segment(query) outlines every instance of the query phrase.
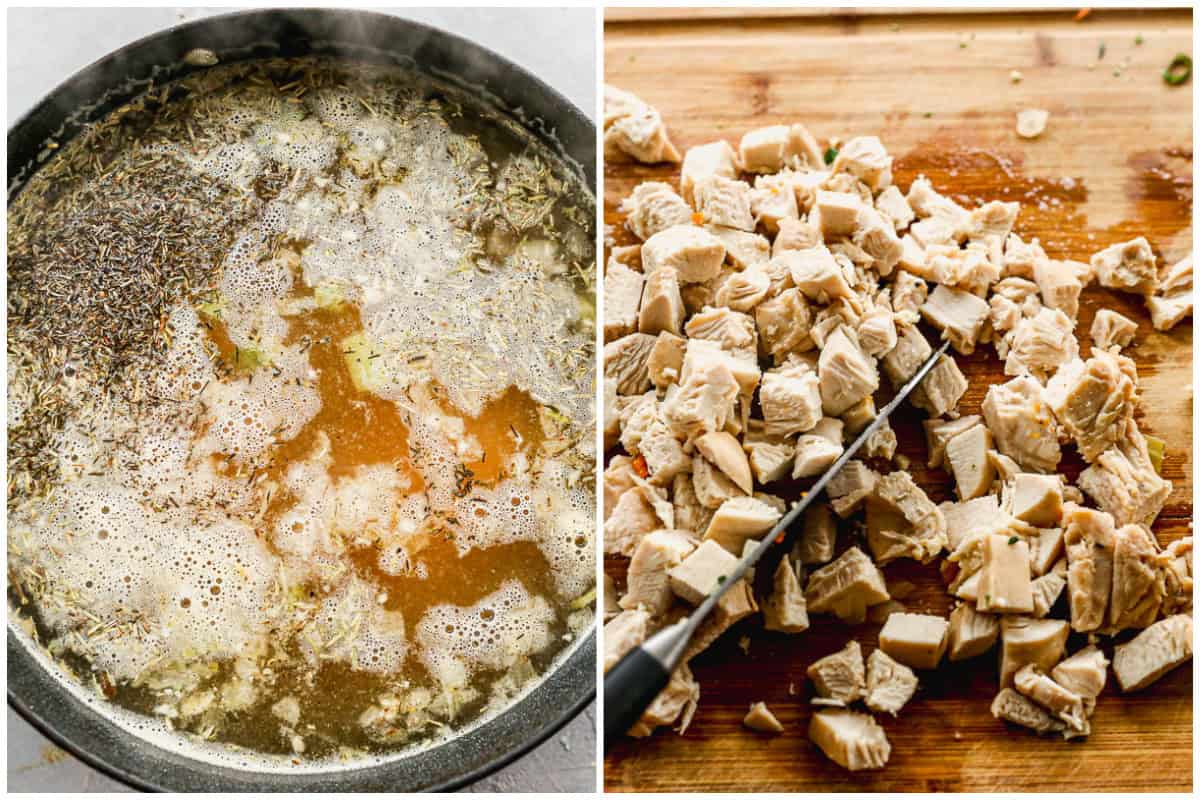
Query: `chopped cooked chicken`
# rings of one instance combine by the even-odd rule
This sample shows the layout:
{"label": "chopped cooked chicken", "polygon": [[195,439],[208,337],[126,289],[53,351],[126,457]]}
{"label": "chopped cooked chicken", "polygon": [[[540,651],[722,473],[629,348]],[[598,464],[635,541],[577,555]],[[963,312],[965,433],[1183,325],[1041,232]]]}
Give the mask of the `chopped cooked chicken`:
{"label": "chopped cooked chicken", "polygon": [[834,561],[813,572],[809,578],[805,593],[809,613],[832,613],[848,623],[857,624],[866,619],[866,608],[890,600],[883,577],[876,565],[857,547],[851,547]]}
{"label": "chopped cooked chicken", "polygon": [[813,345],[810,335],[811,315],[808,302],[797,288],[789,288],[775,296],[760,303],[754,308],[755,319],[761,338],[763,349],[774,358],[776,363],[781,363],[789,353],[811,349]]}
{"label": "chopped cooked chicken", "polygon": [[[895,454],[898,443],[898,439],[888,420],[884,419],[881,425],[877,427],[864,444],[863,449],[864,455],[869,458],[881,458],[887,460],[891,460]],[[870,416],[874,418],[874,412]],[[847,415],[843,415],[844,420]]]}
{"label": "chopped cooked chicken", "polygon": [[840,439],[836,442],[827,437],[814,433],[807,433],[798,437],[795,446],[792,478],[812,477],[825,472],[844,451]]}
{"label": "chopped cooked chicken", "polygon": [[1113,539],[1112,585],[1108,614],[1108,626],[1111,631],[1119,631],[1128,628],[1146,628],[1158,618],[1165,591],[1164,579],[1160,569],[1161,559],[1158,545],[1151,532],[1141,525],[1129,524],[1116,530]]}
{"label": "chopped cooked chicken", "polygon": [[947,548],[953,551],[972,533],[993,528],[1002,517],[998,499],[995,495],[985,495],[962,502],[944,502],[938,505],[946,522],[947,540]]}
{"label": "chopped cooked chicken", "polygon": [[914,672],[907,666],[896,661],[881,649],[876,649],[867,660],[867,692],[864,702],[872,711],[889,713],[895,716],[912,697],[918,686],[918,680]]}
{"label": "chopped cooked chicken", "polygon": [[751,232],[755,230],[755,220],[751,210],[751,187],[746,182],[717,175],[714,175],[698,179],[692,188],[693,196],[693,204],[705,223]]}
{"label": "chopped cooked chicken", "polygon": [[893,160],[889,155],[878,138],[874,136],[861,136],[850,139],[841,146],[832,166],[833,174],[846,172],[864,183],[874,194],[891,185],[892,175],[891,169]]}
{"label": "chopped cooked chicken", "polygon": [[744,171],[759,173],[775,173],[786,167],[806,166],[817,167],[823,163],[821,151],[814,138],[802,124],[768,126],[750,131],[743,135],[738,149]]}
{"label": "chopped cooked chicken", "polygon": [[948,620],[936,616],[901,612],[890,615],[879,635],[879,646],[886,653],[898,661],[915,669],[935,669],[940,662],[947,646]]}
{"label": "chopped cooked chicken", "polygon": [[[788,251],[800,251],[810,249],[824,243],[819,229],[809,221],[782,219],[779,224],[779,229],[771,248],[772,256],[777,257]],[[790,283],[790,269],[787,276]]]}
{"label": "chopped cooked chicken", "polygon": [[1044,395],[1046,402],[1065,432],[1073,438],[1082,456],[1092,462],[1107,449],[1123,440],[1136,403],[1136,372],[1131,361],[1123,356],[1105,351],[1095,351],[1086,362],[1076,359],[1065,364],[1049,382]]}
{"label": "chopped cooked chicken", "polygon": [[620,607],[629,610],[641,607],[654,616],[662,615],[671,607],[673,596],[667,570],[679,565],[698,545],[689,531],[658,530],[650,533],[642,538],[634,551],[627,571],[627,592],[619,600]]}
{"label": "chopped cooked chicken", "polygon": [[920,176],[911,183],[906,199],[919,218],[937,218],[948,223],[955,233],[957,239],[970,228],[970,213],[953,201],[937,192],[926,177]]}
{"label": "chopped cooked chicken", "polygon": [[603,474],[604,494],[604,519],[607,520],[612,515],[621,496],[636,485],[634,479],[636,474],[633,467],[633,459],[623,455],[618,455],[613,457]]}
{"label": "chopped cooked chicken", "polygon": [[902,193],[897,186],[891,185],[879,192],[875,199],[875,208],[882,213],[892,222],[894,230],[901,231],[907,227],[915,218],[915,214]]}
{"label": "chopped cooked chicken", "polygon": [[835,299],[850,299],[855,297],[844,270],[827,247],[823,243],[804,250],[787,250],[775,256],[775,260],[787,265],[793,285],[810,300],[822,304],[826,304]]}
{"label": "chopped cooked chicken", "polygon": [[1019,669],[1027,664],[1033,664],[1045,671],[1050,669],[1061,660],[1070,628],[1065,621],[1053,619],[1039,619],[1024,616],[1006,615],[1001,618],[1000,686],[1012,686],[1013,679]]}
{"label": "chopped cooked chicken", "polygon": [[791,182],[787,175],[759,175],[755,180],[750,196],[750,207],[756,221],[770,233],[777,233],[782,222],[786,220],[799,218],[799,211]]}
{"label": "chopped cooked chicken", "polygon": [[753,491],[753,484],[749,462],[741,445],[735,437],[724,431],[706,433],[695,440],[696,447],[703,456],[720,470],[748,495]]}
{"label": "chopped cooked chicken", "polygon": [[1081,472],[1077,482],[1080,489],[1095,501],[1100,508],[1112,514],[1118,525],[1134,522],[1146,525],[1151,525],[1165,503],[1173,485],[1159,476],[1150,457],[1144,438],[1131,422],[1126,428],[1125,440],[1103,452],[1090,467]]}
{"label": "chopped cooked chicken", "polygon": [[789,558],[785,557],[780,560],[773,576],[773,588],[769,597],[762,605],[765,629],[791,633],[804,632],[809,626],[805,597],[795,570]]}
{"label": "chopped cooked chicken", "polygon": [[663,332],[658,335],[655,343],[647,359],[647,370],[653,384],[659,391],[665,391],[668,386],[679,381],[685,355],[687,342],[681,337],[669,332]]}
{"label": "chopped cooked chicken", "polygon": [[641,253],[644,273],[648,276],[662,266],[673,267],[678,273],[678,279],[681,284],[701,283],[713,279],[719,274],[725,258],[725,245],[705,229],[694,225],[685,224],[671,227],[654,234],[643,244]]}
{"label": "chopped cooked chicken", "polygon": [[1038,536],[1035,548],[1031,542],[1031,569],[1033,575],[1040,576],[1045,574],[1055,567],[1065,553],[1063,529],[1059,527],[1038,529]]}
{"label": "chopped cooked chicken", "polygon": [[1062,516],[1063,494],[1062,479],[1055,475],[1044,475],[1032,473],[1018,473],[1005,493],[1005,501],[1009,512],[1017,519],[1040,528],[1048,528],[1059,524]]}
{"label": "chopped cooked chicken", "polygon": [[1193,589],[1192,560],[1193,537],[1188,536],[1171,542],[1163,552],[1161,567],[1164,584],[1164,600],[1162,609],[1164,616],[1184,612],[1190,613],[1193,605],[1192,600]]}
{"label": "chopped cooked chicken", "polygon": [[766,298],[770,284],[769,275],[760,267],[752,266],[730,276],[723,282],[714,299],[717,305],[727,307],[735,311],[746,313],[752,312],[756,306]]}
{"label": "chopped cooked chicken", "polygon": [[808,678],[812,681],[816,695],[812,701],[817,705],[830,705],[844,707],[866,695],[866,673],[861,647],[857,641],[851,640],[840,650],[817,660],[808,667],[806,673]]}
{"label": "chopped cooked chicken", "polygon": [[681,193],[686,202],[694,203],[693,191],[697,182],[709,177],[718,176],[732,179],[736,177],[740,168],[736,153],[727,141],[722,140],[688,149],[683,160],[680,179]]}
{"label": "chopped cooked chicken", "polygon": [[650,630],[651,616],[647,611],[640,609],[622,611],[604,626],[604,669],[606,673],[621,660],[624,656],[643,642]]}
{"label": "chopped cooked chicken", "polygon": [[1073,323],[1077,319],[1079,310],[1079,298],[1083,288],[1083,283],[1080,279],[1079,272],[1068,262],[1049,259],[1038,259],[1034,265],[1034,279],[1046,307],[1062,312]]}
{"label": "chopped cooked chicken", "polygon": [[950,661],[965,660],[985,653],[995,645],[1000,632],[1000,621],[997,616],[978,612],[972,603],[966,602],[957,606],[950,614],[947,638],[947,653]]}
{"label": "chopped cooked chicken", "polygon": [[953,419],[946,419],[934,418],[924,420],[922,424],[925,432],[928,455],[927,465],[932,468],[949,466],[945,459],[947,444],[952,438],[981,424],[982,417],[975,415],[966,415]]}
{"label": "chopped cooked chicken", "polygon": [[661,266],[646,278],[643,291],[638,319],[638,331],[644,334],[656,335],[665,332],[680,334],[685,315],[685,311],[681,294],[678,273],[673,267]]}
{"label": "chopped cooked chicken", "polygon": [[1067,583],[1065,562],[1062,561],[1051,570],[1033,580],[1031,585],[1033,598],[1033,605],[1032,616],[1039,618],[1046,617],[1057,601]]}
{"label": "chopped cooked chicken", "polygon": [[992,715],[996,718],[1026,727],[1038,733],[1056,733],[1066,730],[1066,724],[1032,701],[1012,688],[1001,689],[994,699],[991,708]]}
{"label": "chopped cooked chicken", "polygon": [[606,623],[623,611],[618,604],[616,584],[613,578],[606,572],[603,576],[603,622]]}
{"label": "chopped cooked chicken", "polygon": [[1193,621],[1191,615],[1179,614],[1158,621],[1147,628],[1130,641],[1116,646],[1112,662],[1113,672],[1123,692],[1130,692],[1144,688],[1192,657]]}
{"label": "chopped cooked chicken", "polygon": [[867,540],[877,563],[884,564],[896,559],[905,557],[928,563],[946,547],[946,521],[937,507],[906,471],[897,471],[879,478],[867,500]]}
{"label": "chopped cooked chicken", "polygon": [[972,353],[982,333],[984,324],[989,318],[989,307],[986,301],[969,292],[939,284],[919,309],[922,316],[942,333],[942,338],[949,340],[956,351],[965,355]]}
{"label": "chopped cooked chicken", "polygon": [[687,664],[683,663],[672,674],[667,686],[659,693],[643,715],[630,731],[629,735],[636,737],[648,736],[658,727],[670,725],[680,720],[679,732],[683,733],[689,725],[699,699],[700,688]]}
{"label": "chopped cooked chicken", "polygon": [[673,528],[673,506],[648,485],[640,484],[624,492],[620,497],[612,513],[605,522],[604,529],[605,552],[632,556],[638,544],[647,533],[662,528]]}
{"label": "chopped cooked chicken", "polygon": [[677,596],[694,605],[698,605],[738,567],[739,559],[715,541],[704,541],[679,563],[668,570],[670,588]]}
{"label": "chopped cooked chicken", "polygon": [[[685,327],[686,334],[694,341],[699,340],[716,343],[720,348],[740,360],[755,361],[757,351],[757,333],[753,317],[724,307],[707,307],[692,315]],[[755,375],[750,386],[743,386],[744,389],[752,389],[758,381],[756,364],[752,364]],[[738,383],[742,383],[744,379],[740,378]]]}
{"label": "chopped cooked chicken", "polygon": [[896,273],[892,288],[892,306],[897,315],[907,315],[907,321],[914,324],[918,316],[920,306],[924,304],[928,296],[928,286],[924,280],[908,271],[900,271]]}
{"label": "chopped cooked chicken", "polygon": [[1025,109],[1017,113],[1016,131],[1020,137],[1028,139],[1036,138],[1044,132],[1050,116],[1050,112],[1042,109]]}
{"label": "chopped cooked chicken", "polygon": [[1082,697],[1085,713],[1090,717],[1094,709],[1096,699],[1105,686],[1109,662],[1102,651],[1094,645],[1088,645],[1057,664],[1051,671],[1050,675],[1055,682],[1066,689]]}
{"label": "chopped cooked chicken", "polygon": [[625,224],[630,231],[643,241],[658,233],[674,226],[688,224],[692,219],[692,210],[684,200],[665,182],[647,181],[638,185],[633,192],[622,204],[620,209],[626,216]]}
{"label": "chopped cooked chicken", "polygon": [[812,210],[809,215],[809,221],[816,225],[826,239],[842,236],[852,236],[857,227],[859,215],[867,206],[858,194],[818,189],[815,193]]}
{"label": "chopped cooked chicken", "polygon": [[1082,697],[1057,683],[1034,664],[1026,664],[1014,675],[1014,685],[1017,691],[1033,700],[1066,725],[1064,735],[1068,738],[1087,735],[1090,729]]}
{"label": "chopped cooked chicken", "polygon": [[845,518],[855,511],[874,493],[876,484],[880,476],[859,460],[852,460],[845,464],[839,472],[831,478],[826,488],[826,492],[831,501],[832,510],[840,517]]}
{"label": "chopped cooked chicken", "polygon": [[748,455],[748,461],[755,480],[761,484],[773,483],[786,477],[791,473],[796,445],[784,439],[778,438],[774,440],[766,439],[759,441],[746,441],[743,446]]}
{"label": "chopped cooked chicken", "polygon": [[981,543],[983,560],[980,572],[976,604],[978,611],[993,613],[1031,613],[1034,608],[1031,579],[1029,546],[1025,541],[1016,535],[1006,537],[999,534],[986,534]]}
{"label": "chopped cooked chicken", "polygon": [[[873,397],[867,396],[853,405],[837,417],[842,424],[844,435],[851,437],[856,436],[874,420],[876,413]],[[864,446],[869,448],[869,443]]]}
{"label": "chopped cooked chicken", "polygon": [[604,288],[605,319],[604,330],[605,341],[613,341],[634,332],[637,326],[639,306],[645,277],[639,272],[614,259],[610,259],[605,275]]}
{"label": "chopped cooked chicken", "polygon": [[781,733],[785,728],[763,702],[759,701],[751,705],[749,710],[743,720],[745,726],[755,731],[770,733]]}
{"label": "chopped cooked chicken", "polygon": [[1190,254],[1168,269],[1160,279],[1157,293],[1146,297],[1146,306],[1151,315],[1152,324],[1156,330],[1165,331],[1170,330],[1182,320],[1192,315],[1193,297],[1192,255]]}
{"label": "chopped cooked chicken", "polygon": [[[725,502],[734,498],[745,496],[745,493],[720,470],[705,458],[697,455],[692,460],[692,486],[697,500],[701,506],[710,509],[717,509]],[[711,524],[711,514],[707,517]]]}
{"label": "chopped cooked chicken", "polygon": [[662,405],[662,416],[679,438],[688,438],[723,429],[734,414],[740,386],[724,359],[710,349],[697,347],[691,342],[684,358],[682,370],[682,382],[674,392],[668,394]]}
{"label": "chopped cooked chicken", "polygon": [[817,374],[820,380],[820,395],[825,415],[837,416],[870,395],[879,387],[879,377],[874,360],[864,354],[846,326],[841,326],[827,338],[819,357]]}
{"label": "chopped cooked chicken", "polygon": [[794,555],[801,565],[825,564],[832,560],[834,555],[837,535],[837,525],[830,507],[822,502],[811,506],[805,511],[802,533],[795,546]]}
{"label": "chopped cooked chicken", "polygon": [[761,265],[771,259],[771,243],[767,238],[759,234],[717,225],[706,225],[704,229],[722,242],[726,249],[726,260],[736,270],[743,270],[756,265]]}
{"label": "chopped cooked chicken", "polygon": [[1071,612],[1071,628],[1082,632],[1093,631],[1102,627],[1106,621],[1108,605],[1112,589],[1113,554],[1115,531],[1112,516],[1104,512],[1084,508],[1069,502],[1063,509],[1064,540],[1068,562],[1068,590]]}
{"label": "chopped cooked chicken", "polygon": [[1142,236],[1128,242],[1113,245],[1093,255],[1090,262],[1101,286],[1142,295],[1151,295],[1157,287],[1158,281],[1156,258],[1147,240]]}
{"label": "chopped cooked chicken", "polygon": [[625,154],[642,163],[680,162],[680,155],[670,140],[660,114],[656,109],[632,95],[623,92],[621,101],[609,107],[609,95],[606,91],[606,121],[604,135],[605,155],[618,153]]}
{"label": "chopped cooked chicken", "polygon": [[865,205],[859,212],[856,229],[852,238],[853,243],[873,259],[872,265],[878,274],[883,277],[891,274],[903,255],[903,244],[896,234],[892,222],[881,213]]}
{"label": "chopped cooked chicken", "polygon": [[647,360],[655,342],[655,337],[641,333],[631,333],[604,346],[604,373],[606,378],[611,378],[617,381],[616,387],[618,395],[640,395],[652,388],[647,367]]}
{"label": "chopped cooked chicken", "polygon": [[870,715],[842,709],[825,709],[815,713],[810,723],[809,737],[829,759],[849,770],[880,769],[886,765],[891,749],[884,730]]}
{"label": "chopped cooked chicken", "polygon": [[723,546],[732,553],[741,553],[746,540],[758,538],[770,530],[783,514],[767,503],[755,497],[736,497],[725,501],[714,514],[704,534],[705,541],[714,541]]}
{"label": "chopped cooked chicken", "polygon": [[693,460],[686,454],[682,445],[669,428],[657,415],[658,407],[657,403],[650,402],[646,405],[655,415],[642,434],[635,448],[631,448],[630,452],[637,451],[645,461],[649,482],[657,486],[669,485],[676,475],[689,469]]}
{"label": "chopped cooked chicken", "polygon": [[681,473],[673,478],[672,491],[672,499],[675,525],[680,529],[692,531],[701,531],[706,529],[715,507],[719,507],[719,502],[710,508],[701,502],[695,488],[695,482],[691,473]]}
{"label": "chopped cooked chicken", "polygon": [[768,435],[787,436],[811,430],[822,418],[822,404],[819,376],[801,362],[790,362],[783,367],[771,370],[764,374],[759,392],[759,398],[765,423],[764,430]]}
{"label": "chopped cooked chicken", "polygon": [[1056,309],[1043,308],[1033,316],[1023,318],[1007,336],[1008,347],[1004,370],[1006,375],[1020,375],[1029,374],[1044,382],[1063,365],[1078,357],[1078,344],[1073,333],[1074,324],[1063,312]]}
{"label": "chopped cooked chicken", "polygon": [[961,500],[968,500],[981,496],[989,491],[995,478],[995,470],[987,455],[993,444],[993,439],[989,430],[980,423],[952,436],[945,444],[945,458],[955,479],[958,494]]}
{"label": "chopped cooked chicken", "polygon": [[873,309],[864,314],[859,320],[857,331],[859,343],[864,353],[872,357],[879,358],[892,350],[897,342],[897,333],[895,321],[895,314],[887,307],[881,306]]}
{"label": "chopped cooked chicken", "polygon": [[709,646],[727,630],[738,622],[759,611],[748,581],[744,579],[739,581],[725,592],[717,604],[712,615],[702,624],[691,640],[683,655],[683,662],[688,661]]}
{"label": "chopped cooked chicken", "polygon": [[1043,387],[1029,376],[1020,376],[1005,383],[990,386],[982,403],[982,410],[986,425],[995,438],[998,450],[1013,459],[1024,468],[1038,472],[1049,473],[1056,468],[1061,458],[1061,450],[1057,436],[1057,425],[1043,398]]}

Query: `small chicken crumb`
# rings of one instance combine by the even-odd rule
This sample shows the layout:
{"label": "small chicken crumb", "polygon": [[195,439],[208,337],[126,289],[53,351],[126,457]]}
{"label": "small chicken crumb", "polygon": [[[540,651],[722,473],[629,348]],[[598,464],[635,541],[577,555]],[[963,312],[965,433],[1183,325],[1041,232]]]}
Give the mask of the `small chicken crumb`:
{"label": "small chicken crumb", "polygon": [[1023,74],[1018,70],[1013,69],[1010,73],[1009,77],[1011,82],[1014,84],[1020,83],[1023,78]]}
{"label": "small chicken crumb", "polygon": [[781,733],[785,728],[763,702],[759,701],[751,705],[749,710],[743,720],[745,726],[756,731],[768,733]]}
{"label": "small chicken crumb", "polygon": [[1048,111],[1040,109],[1024,109],[1017,114],[1016,130],[1019,136],[1028,139],[1036,138],[1044,132],[1047,126],[1050,115]]}

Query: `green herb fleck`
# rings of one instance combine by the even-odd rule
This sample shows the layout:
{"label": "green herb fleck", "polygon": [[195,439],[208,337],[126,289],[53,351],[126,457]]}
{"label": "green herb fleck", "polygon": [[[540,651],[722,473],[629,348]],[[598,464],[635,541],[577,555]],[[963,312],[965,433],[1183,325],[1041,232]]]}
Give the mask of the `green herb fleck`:
{"label": "green herb fleck", "polygon": [[1139,34],[1135,37],[1134,44],[1137,46],[1141,46],[1144,42],[1143,36]]}
{"label": "green herb fleck", "polygon": [[1098,61],[1102,61],[1104,59],[1106,52],[1106,43],[1100,42],[1098,50]]}
{"label": "green herb fleck", "polygon": [[723,585],[727,578],[727,576],[723,575],[719,575],[716,580],[718,585]]}
{"label": "green herb fleck", "polygon": [[838,150],[832,147],[830,147],[825,151],[824,156],[824,160],[827,165],[831,165],[834,161],[838,154]]}
{"label": "green herb fleck", "polygon": [[1177,86],[1187,83],[1191,76],[1192,70],[1192,60],[1190,56],[1181,53],[1176,55],[1163,73],[1163,79],[1168,85]]}
{"label": "green herb fleck", "polygon": [[1014,535],[1009,538],[1008,543],[1010,545],[1012,545],[1016,543],[1019,539],[1018,535]]}

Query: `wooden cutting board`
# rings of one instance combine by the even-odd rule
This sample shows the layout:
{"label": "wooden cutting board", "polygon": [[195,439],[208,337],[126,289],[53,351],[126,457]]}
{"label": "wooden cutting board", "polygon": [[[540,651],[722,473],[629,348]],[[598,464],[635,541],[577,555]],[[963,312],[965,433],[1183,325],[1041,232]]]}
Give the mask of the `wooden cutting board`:
{"label": "wooden cutting board", "polygon": [[[1084,260],[1104,246],[1145,234],[1164,261],[1177,259],[1192,248],[1192,86],[1168,88],[1160,74],[1177,52],[1191,53],[1191,11],[1096,11],[1077,23],[1074,10],[1051,13],[782,14],[745,12],[618,9],[605,28],[605,79],[659,108],[680,151],[722,137],[736,146],[742,132],[764,125],[802,121],[821,139],[876,133],[896,158],[895,181],[904,189],[918,173],[965,203],[991,199],[1022,201],[1019,234],[1039,237],[1051,256]],[[1184,791],[1192,789],[1192,671],[1189,663],[1142,692],[1123,697],[1109,680],[1087,741],[1041,738],[993,719],[987,709],[996,689],[995,653],[924,675],[917,695],[896,719],[880,719],[894,748],[886,770],[851,774],[825,759],[806,737],[811,691],[804,677],[807,665],[857,637],[867,654],[876,646],[878,625],[850,626],[819,616],[808,633],[792,636],[764,631],[757,620],[744,621],[691,663],[702,688],[699,709],[685,736],[663,728],[647,740],[624,740],[605,760],[605,787],[612,791]],[[1109,307],[1139,321],[1138,343],[1127,353],[1138,362],[1142,395],[1139,425],[1168,443],[1164,472],[1176,487],[1154,528],[1162,544],[1188,534],[1192,513],[1192,328],[1189,320],[1168,334],[1155,333],[1139,300],[1093,287],[1085,293],[1077,332],[1086,356],[1094,310]],[[677,167],[610,163],[604,167],[605,216],[616,244],[633,243],[616,208],[638,182],[652,178],[677,185]],[[935,568],[902,561],[884,569],[890,584],[914,584],[904,602],[912,611],[946,614],[951,607]],[[918,414],[906,411],[893,423],[919,483],[938,501],[951,496],[951,483],[941,470],[927,470]],[[960,362],[972,384],[960,408],[974,414],[989,384],[1006,380],[990,347]],[[780,736],[757,734],[740,726],[750,702],[764,700],[787,728]],[[1051,111],[1049,129],[1036,141],[1021,140],[1013,131],[1016,112],[1030,106]],[[1073,479],[1081,466],[1071,447],[1063,469]],[[605,566],[620,583],[626,564],[611,558]]]}

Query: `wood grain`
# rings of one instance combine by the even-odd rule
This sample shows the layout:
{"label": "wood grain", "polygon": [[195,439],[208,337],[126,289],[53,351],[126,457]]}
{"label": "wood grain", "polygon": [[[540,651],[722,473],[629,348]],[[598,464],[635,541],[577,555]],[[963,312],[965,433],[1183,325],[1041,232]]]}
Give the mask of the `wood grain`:
{"label": "wood grain", "polygon": [[[896,180],[903,188],[921,172],[966,204],[989,199],[1018,199],[1025,205],[1016,230],[1040,238],[1052,257],[1084,260],[1103,246],[1144,234],[1164,260],[1176,259],[1192,248],[1192,88],[1172,89],[1159,76],[1176,52],[1191,52],[1191,11],[1098,11],[1081,24],[1065,13],[790,16],[673,19],[680,11],[640,16],[625,8],[606,22],[606,79],[658,106],[680,150],[722,137],[736,145],[743,131],[770,124],[802,120],[820,139],[877,133],[897,159]],[[987,708],[996,688],[995,654],[924,675],[919,693],[897,720],[881,719],[894,748],[883,772],[849,774],[822,757],[806,738],[811,691],[803,678],[807,665],[855,637],[871,652],[879,625],[849,627],[829,618],[815,618],[812,630],[796,637],[767,632],[753,619],[736,628],[691,663],[702,688],[699,711],[684,737],[663,729],[648,739],[623,741],[605,759],[605,787],[611,791],[1179,791],[1192,789],[1192,678],[1189,664],[1140,693],[1123,696],[1110,685],[1100,700],[1087,742],[1039,738],[992,719]],[[1140,300],[1094,288],[1085,293],[1078,331],[1085,355],[1092,316],[1098,308],[1111,307],[1139,322],[1139,339],[1130,352],[1141,374],[1140,425],[1169,444],[1164,473],[1176,485],[1154,529],[1163,544],[1188,533],[1192,515],[1192,329],[1189,321],[1168,334],[1153,332]],[[640,180],[677,181],[677,168],[611,163],[605,165],[605,216],[615,243],[632,243],[616,207]],[[890,583],[911,581],[910,610],[944,614],[951,607],[936,569],[902,561],[885,568]],[[918,414],[906,410],[894,421],[903,451],[913,460],[915,477],[937,501],[950,496],[950,481],[941,470],[927,470]],[[974,413],[989,385],[1006,379],[988,347],[961,362],[971,384],[961,410]],[[752,733],[739,724],[751,701],[765,700],[787,728],[778,737]],[[1015,137],[1014,114],[1023,107],[1044,107],[1053,113],[1047,133],[1032,143]],[[1071,447],[1063,470],[1073,478],[1081,465]],[[610,558],[605,567],[621,582],[625,562]]]}

